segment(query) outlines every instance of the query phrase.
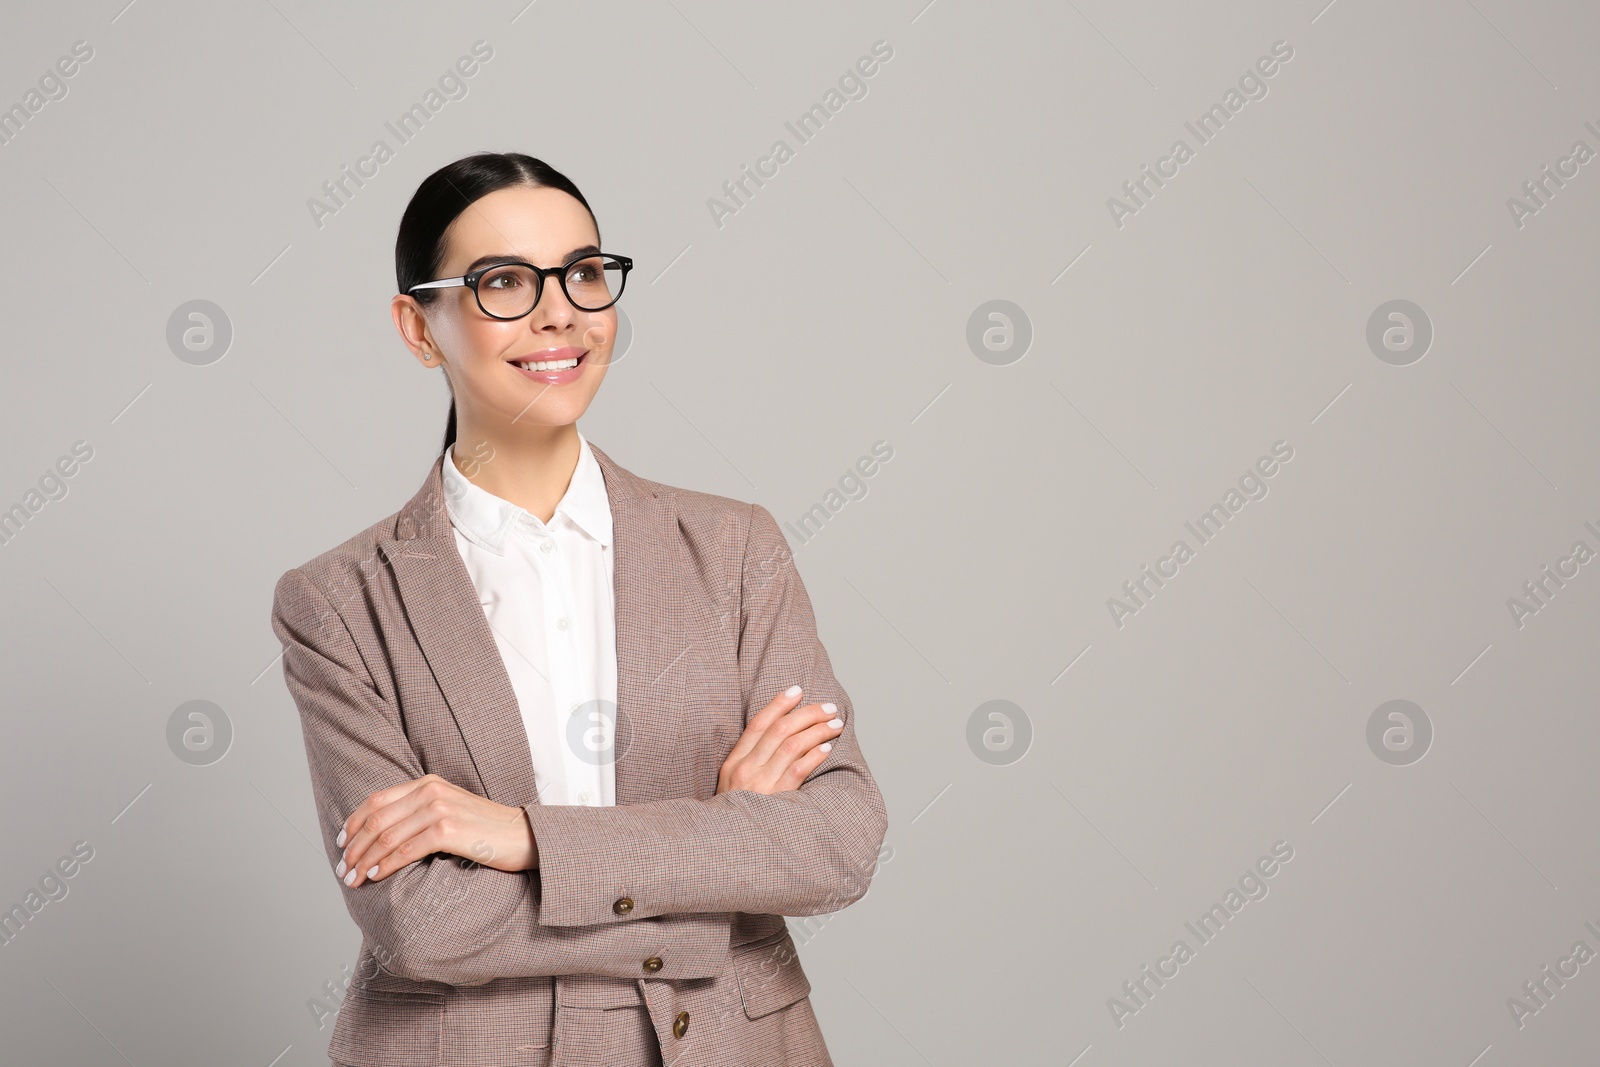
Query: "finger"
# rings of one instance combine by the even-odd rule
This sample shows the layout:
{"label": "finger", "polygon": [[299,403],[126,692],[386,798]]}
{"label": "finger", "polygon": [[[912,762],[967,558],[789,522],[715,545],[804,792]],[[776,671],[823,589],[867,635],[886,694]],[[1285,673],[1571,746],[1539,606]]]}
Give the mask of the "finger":
{"label": "finger", "polygon": [[[816,724],[792,734],[779,745],[765,765],[773,777],[785,772],[791,765],[823,744],[830,743],[842,730],[842,720],[834,718]],[[839,722],[841,726],[833,727],[832,722]]]}
{"label": "finger", "polygon": [[[827,758],[831,750],[831,742],[823,742],[795,761],[790,766],[778,779],[777,789],[781,791],[798,789],[804,782]],[[826,750],[822,745],[830,745]]]}
{"label": "finger", "polygon": [[[394,845],[383,845],[386,851],[381,859],[372,853],[361,861],[362,867],[348,871],[346,884],[352,889],[370,881],[378,881],[414,862],[440,850],[443,832],[437,821],[424,818],[418,832],[409,837],[397,836]],[[415,821],[409,819],[390,830],[403,833],[416,825]]]}
{"label": "finger", "polygon": [[353,888],[367,881],[375,881],[442,848],[447,832],[442,820],[443,811],[437,801],[428,801],[418,806],[411,814],[389,826],[376,836],[362,856],[355,860],[344,879],[347,885]]}
{"label": "finger", "polygon": [[348,845],[368,817],[374,812],[401,798],[431,779],[436,779],[437,775],[429,774],[420,778],[375,791],[368,796],[346,819],[336,840],[336,845],[342,848]]}
{"label": "finger", "polygon": [[748,755],[755,747],[769,726],[797,705],[804,692],[797,686],[792,686],[787,690],[781,692],[749,720],[730,754],[729,759],[741,759]]}
{"label": "finger", "polygon": [[371,866],[372,849],[377,838],[391,827],[409,817],[433,796],[431,782],[412,783],[413,788],[393,798],[386,804],[367,815],[343,851],[340,865],[335,867],[336,875],[344,879],[351,870],[359,870]]}
{"label": "finger", "polygon": [[420,780],[375,792],[361,806],[365,811],[345,842],[336,873],[342,879],[351,868],[359,866],[374,838],[386,828],[403,818],[416,806],[415,796],[421,785]]}
{"label": "finger", "polygon": [[[794,735],[821,722],[825,722],[833,717],[833,705],[808,704],[794,709],[767,728],[752,750],[751,757],[763,764],[770,762],[778,749]],[[790,749],[797,756],[801,750]]]}
{"label": "finger", "polygon": [[771,761],[780,747],[794,735],[820,722],[828,721],[831,713],[820,704],[808,704],[792,709],[789,713],[773,722],[757,741],[750,758],[762,764]]}
{"label": "finger", "polygon": [[841,729],[819,724],[791,737],[781,746],[770,762],[759,766],[748,760],[740,769],[741,783],[736,787],[764,795],[797,788],[826,758],[831,748],[831,738],[836,737]]}

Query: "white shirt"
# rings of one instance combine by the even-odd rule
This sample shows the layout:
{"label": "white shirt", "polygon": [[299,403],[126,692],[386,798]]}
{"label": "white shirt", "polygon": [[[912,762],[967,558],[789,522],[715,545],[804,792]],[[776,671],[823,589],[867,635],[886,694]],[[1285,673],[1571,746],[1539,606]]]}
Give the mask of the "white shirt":
{"label": "white shirt", "polygon": [[529,744],[540,804],[609,806],[615,804],[613,746],[617,695],[611,511],[602,471],[580,432],[580,455],[570,482],[548,525],[530,512],[471,483],[459,471],[450,448],[442,465],[446,503],[457,547],[476,590],[514,690]]}

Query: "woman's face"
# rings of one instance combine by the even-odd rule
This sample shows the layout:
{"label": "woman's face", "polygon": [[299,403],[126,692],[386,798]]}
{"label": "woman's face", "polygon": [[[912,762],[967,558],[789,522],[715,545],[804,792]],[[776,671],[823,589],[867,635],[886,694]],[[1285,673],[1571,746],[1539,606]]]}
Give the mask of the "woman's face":
{"label": "woman's face", "polygon": [[[596,313],[577,309],[569,302],[556,276],[547,276],[535,308],[525,317],[505,322],[484,314],[469,286],[443,288],[419,319],[404,306],[417,307],[406,297],[396,297],[395,322],[419,359],[428,367],[443,364],[454,392],[460,438],[476,433],[498,437],[521,426],[558,427],[576,422],[592,401],[608,368],[617,327],[616,305]],[[447,229],[440,279],[468,274],[481,257],[508,257],[542,267],[558,267],[599,246],[598,234],[588,210],[572,196],[551,187],[511,186],[475,200]],[[579,361],[575,369],[537,371],[517,365],[575,358]]]}

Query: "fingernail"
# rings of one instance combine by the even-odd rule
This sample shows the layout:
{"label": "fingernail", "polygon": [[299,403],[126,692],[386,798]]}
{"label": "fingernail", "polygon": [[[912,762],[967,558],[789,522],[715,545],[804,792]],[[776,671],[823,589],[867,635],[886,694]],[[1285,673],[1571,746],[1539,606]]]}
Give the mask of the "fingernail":
{"label": "fingernail", "polygon": [[336,876],[341,878],[346,874],[347,869],[345,861],[341,859],[336,868]]}
{"label": "fingernail", "polygon": [[843,720],[839,718],[834,718],[829,721],[827,725],[836,729],[842,727],[843,723]]}
{"label": "fingernail", "polygon": [[366,877],[369,879],[373,879],[377,877],[380,865],[375,865],[367,871]]}
{"label": "fingernail", "polygon": [[785,695],[789,697],[799,696],[802,692],[802,687],[797,684],[791,686],[785,691]]}
{"label": "fingernail", "polygon": [[831,702],[826,702],[821,705],[822,709],[831,715],[837,712],[837,708],[835,704]]}
{"label": "fingernail", "polygon": [[832,746],[830,742],[823,742],[819,747],[823,752],[831,751]]}
{"label": "fingernail", "polygon": [[336,846],[343,848],[346,842],[346,831],[342,828],[336,839]]}
{"label": "fingernail", "polygon": [[344,884],[351,886],[357,876],[358,872],[352,868],[343,878]]}

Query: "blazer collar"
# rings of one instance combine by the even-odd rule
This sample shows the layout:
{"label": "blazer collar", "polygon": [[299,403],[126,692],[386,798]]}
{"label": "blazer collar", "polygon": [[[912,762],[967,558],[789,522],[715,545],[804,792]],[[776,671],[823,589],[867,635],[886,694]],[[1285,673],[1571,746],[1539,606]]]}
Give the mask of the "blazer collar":
{"label": "blazer collar", "polygon": [[[631,473],[590,442],[589,446],[602,474],[612,520],[618,694],[615,775],[617,805],[663,799],[660,782],[683,782],[682,795],[692,795],[692,784],[674,772],[675,741],[683,735],[688,671],[693,661],[684,612],[675,591],[684,583],[677,556],[677,518],[672,493]],[[379,546],[394,575],[408,622],[464,738],[488,799],[517,807],[539,802],[529,747],[515,694],[474,587],[457,548],[444,497],[442,455],[435,459],[420,489],[395,518],[391,536],[380,537]]]}
{"label": "blazer collar", "polygon": [[[514,524],[527,522],[543,530],[546,526],[524,509],[474,484],[464,476],[454,462],[452,446],[440,463],[447,513],[456,529],[482,548],[497,555],[504,555],[506,538]],[[600,545],[608,547],[612,544],[614,528],[613,518],[607,503],[607,491],[603,475],[587,441],[579,432],[580,453],[568,487],[558,504],[549,525],[554,525],[562,517]]]}

